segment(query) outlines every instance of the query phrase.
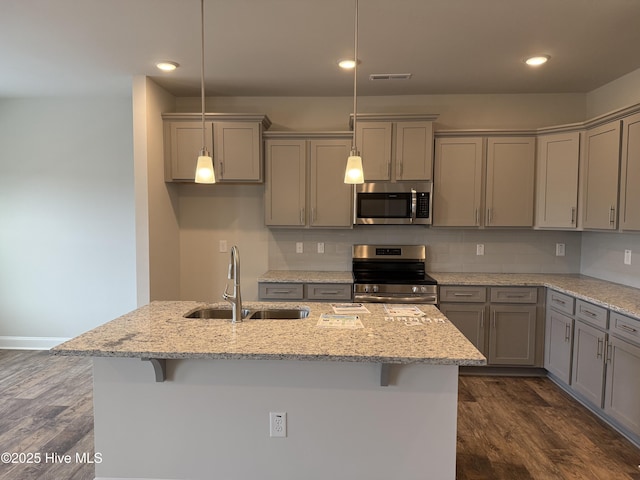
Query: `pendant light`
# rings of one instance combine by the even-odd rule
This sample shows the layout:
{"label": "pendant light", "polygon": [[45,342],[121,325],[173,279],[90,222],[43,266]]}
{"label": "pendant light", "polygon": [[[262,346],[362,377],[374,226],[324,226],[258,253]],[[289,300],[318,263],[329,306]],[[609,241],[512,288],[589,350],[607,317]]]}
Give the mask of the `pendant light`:
{"label": "pendant light", "polygon": [[355,0],[355,15],[354,38],[354,92],[353,99],[354,103],[353,112],[353,138],[351,151],[347,161],[344,179],[344,183],[349,184],[360,184],[364,183],[364,177],[362,163],[362,159],[357,149],[356,139],[357,125],[357,73],[358,57],[357,53],[358,47],[358,0]]}
{"label": "pendant light", "polygon": [[202,143],[203,147],[198,158],[195,175],[195,183],[211,184],[216,183],[213,161],[206,147],[205,130],[205,91],[204,68],[204,0],[201,0],[201,89],[202,131]]}

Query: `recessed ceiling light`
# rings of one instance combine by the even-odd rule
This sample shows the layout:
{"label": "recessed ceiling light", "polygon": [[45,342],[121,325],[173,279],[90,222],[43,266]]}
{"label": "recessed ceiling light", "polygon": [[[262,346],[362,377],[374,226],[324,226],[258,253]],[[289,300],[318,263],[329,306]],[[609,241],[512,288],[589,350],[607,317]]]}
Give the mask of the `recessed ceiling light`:
{"label": "recessed ceiling light", "polygon": [[157,68],[165,72],[169,72],[173,71],[178,68],[179,64],[175,62],[169,61],[164,61],[156,64]]}
{"label": "recessed ceiling light", "polygon": [[538,56],[534,56],[530,57],[525,60],[525,63],[530,66],[539,66],[547,62],[550,58],[550,56],[546,55],[540,55]]}
{"label": "recessed ceiling light", "polygon": [[346,59],[338,62],[339,67],[343,68],[344,69],[353,69],[355,66],[355,61],[350,59]]}

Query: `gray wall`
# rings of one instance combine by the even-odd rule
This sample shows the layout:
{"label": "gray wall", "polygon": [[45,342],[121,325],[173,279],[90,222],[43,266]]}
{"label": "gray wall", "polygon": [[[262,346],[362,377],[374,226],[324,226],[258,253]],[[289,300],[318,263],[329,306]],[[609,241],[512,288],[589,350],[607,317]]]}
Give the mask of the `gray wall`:
{"label": "gray wall", "polygon": [[135,251],[131,98],[111,97],[107,98],[0,99],[0,215],[0,346],[21,346],[24,339],[14,337],[70,337],[103,323],[135,307]]}
{"label": "gray wall", "polygon": [[[640,233],[596,232],[582,232],[581,273],[618,283],[640,288]],[[624,250],[632,250],[632,265],[624,265]]]}

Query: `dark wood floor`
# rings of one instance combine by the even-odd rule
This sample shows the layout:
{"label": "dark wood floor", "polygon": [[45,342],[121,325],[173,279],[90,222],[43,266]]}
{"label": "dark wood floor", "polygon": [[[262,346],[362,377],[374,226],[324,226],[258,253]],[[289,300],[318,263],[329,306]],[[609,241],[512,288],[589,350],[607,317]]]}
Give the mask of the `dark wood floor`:
{"label": "dark wood floor", "polygon": [[[466,376],[460,378],[458,430],[457,480],[640,480],[640,450],[612,430],[546,378],[523,378]],[[94,465],[76,461],[75,453],[93,455],[92,381],[90,360],[85,358],[49,356],[46,352],[0,350],[0,452],[71,455],[72,463],[46,462],[27,464],[0,463],[0,480],[94,480]]]}

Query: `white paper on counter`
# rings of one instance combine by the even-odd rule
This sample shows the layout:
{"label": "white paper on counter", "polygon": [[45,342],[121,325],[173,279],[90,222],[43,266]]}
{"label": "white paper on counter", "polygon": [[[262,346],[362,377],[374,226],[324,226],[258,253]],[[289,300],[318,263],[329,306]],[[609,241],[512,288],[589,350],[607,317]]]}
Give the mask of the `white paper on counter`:
{"label": "white paper on counter", "polygon": [[362,303],[335,303],[331,305],[335,314],[346,314],[367,313],[371,313]]}
{"label": "white paper on counter", "polygon": [[413,305],[396,305],[384,304],[384,308],[387,315],[394,316],[407,316],[420,317],[426,315],[417,306]]}
{"label": "white paper on counter", "polygon": [[322,313],[319,318],[316,326],[322,328],[332,328],[353,329],[364,328],[359,316],[355,315],[343,315]]}

